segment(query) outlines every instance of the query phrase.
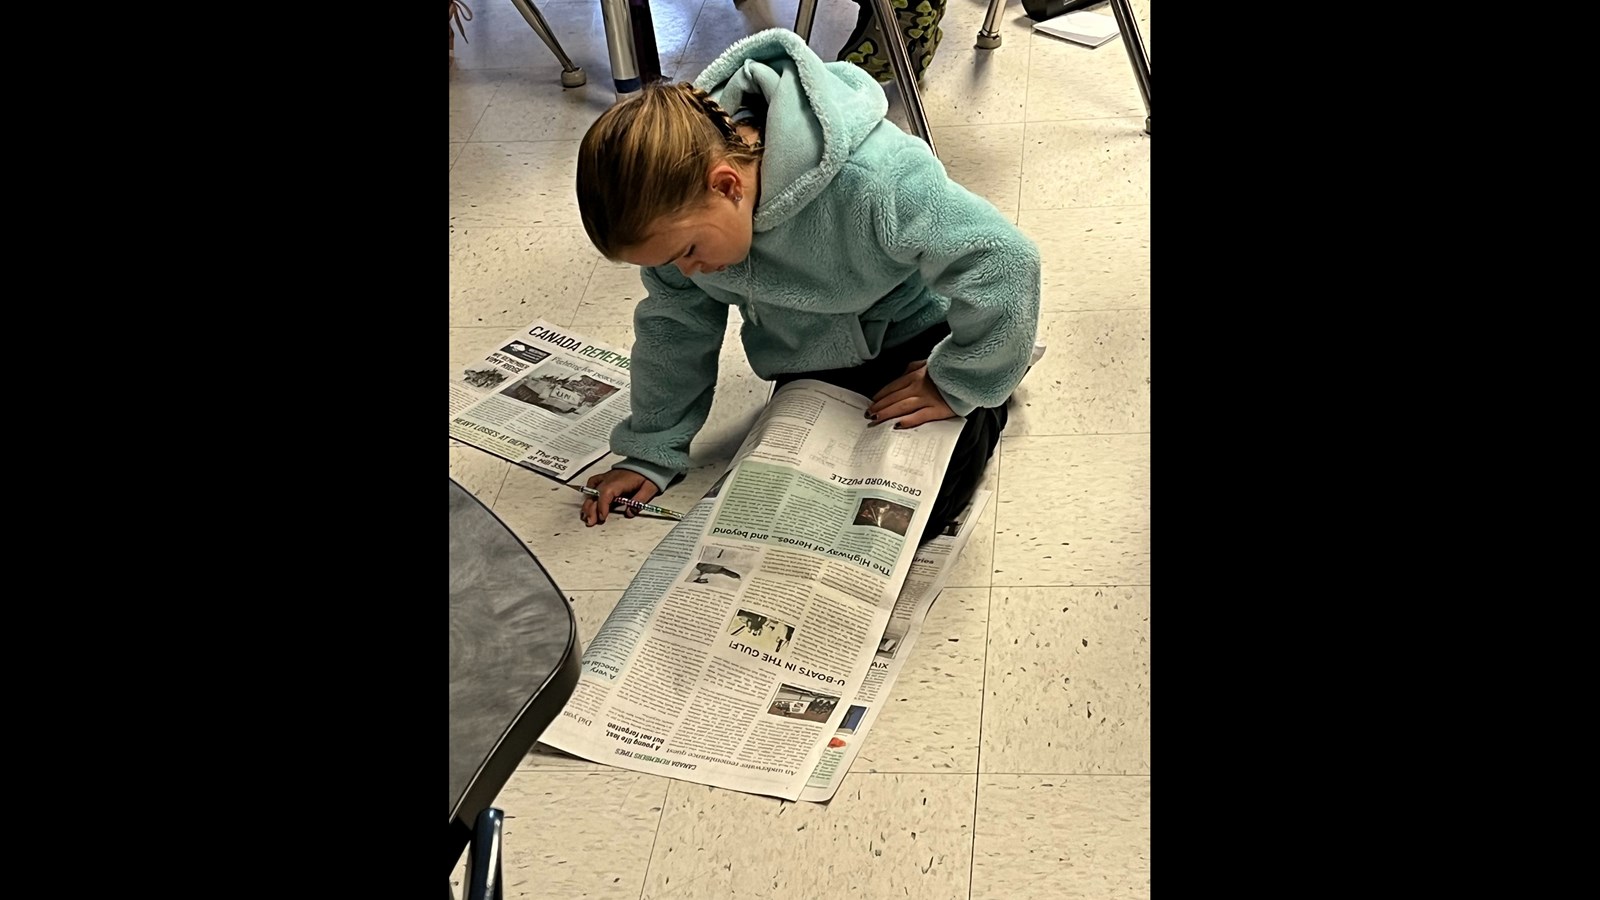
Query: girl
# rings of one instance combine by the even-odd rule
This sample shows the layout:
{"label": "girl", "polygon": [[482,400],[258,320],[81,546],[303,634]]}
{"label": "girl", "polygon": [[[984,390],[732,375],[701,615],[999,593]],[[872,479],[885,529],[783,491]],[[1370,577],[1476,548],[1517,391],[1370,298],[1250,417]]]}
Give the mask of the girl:
{"label": "girl", "polygon": [[710,410],[729,305],[741,309],[743,345],[754,373],[767,380],[818,379],[874,398],[866,417],[901,429],[961,415],[967,418],[922,540],[934,536],[972,497],[1007,418],[1005,404],[1030,364],[1039,306],[1040,262],[1036,247],[991,205],[952,182],[926,145],[886,120],[887,95],[871,76],[849,63],[824,63],[794,33],[774,28],[734,44],[692,84],[658,85],[600,115],[581,143],[577,169],[578,200],[586,233],[604,256],[640,266],[648,295],[636,308],[631,415],[612,432],[612,450],[628,459],[588,482],[601,496],[585,500],[581,514],[588,527],[605,521],[616,497],[649,501],[691,467],[687,450]]}

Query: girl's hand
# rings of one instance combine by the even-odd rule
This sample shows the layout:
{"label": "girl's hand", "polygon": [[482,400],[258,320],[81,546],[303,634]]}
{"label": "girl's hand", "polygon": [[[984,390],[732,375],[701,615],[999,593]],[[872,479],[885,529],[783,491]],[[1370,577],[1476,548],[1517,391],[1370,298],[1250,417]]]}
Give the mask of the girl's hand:
{"label": "girl's hand", "polygon": [[[593,476],[586,482],[587,486],[599,490],[602,495],[598,498],[586,496],[579,515],[588,527],[605,522],[614,500],[620,497],[630,497],[644,504],[660,492],[652,481],[639,473],[622,469],[613,469],[608,472]],[[632,518],[635,514],[631,508],[624,511],[625,517]]]}
{"label": "girl's hand", "polygon": [[926,360],[909,363],[905,374],[882,388],[873,398],[874,402],[866,412],[866,417],[874,419],[873,426],[890,419],[902,417],[895,428],[913,428],[925,423],[952,418],[956,415],[943,398],[941,393],[927,373]]}

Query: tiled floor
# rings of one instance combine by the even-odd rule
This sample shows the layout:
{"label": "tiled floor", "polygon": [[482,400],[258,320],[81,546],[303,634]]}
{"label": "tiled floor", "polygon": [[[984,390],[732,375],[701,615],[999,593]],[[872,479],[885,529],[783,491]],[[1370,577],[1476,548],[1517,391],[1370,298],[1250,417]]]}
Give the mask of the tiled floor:
{"label": "tiled floor", "polygon": [[[986,477],[997,496],[844,787],[831,805],[792,804],[540,755],[530,756],[497,802],[507,813],[508,895],[547,898],[969,898],[1149,896],[1150,138],[1142,133],[1143,107],[1124,49],[1116,40],[1094,51],[1033,34],[1018,2],[1005,11],[1002,47],[992,53],[971,49],[986,6],[979,0],[950,0],[940,49],[923,95],[942,158],[952,177],[997,205],[1040,245],[1044,260],[1042,333],[1050,352],[1019,389],[1017,411]],[[590,79],[583,89],[561,90],[559,68],[508,0],[478,0],[450,73],[451,369],[536,315],[613,342],[631,343],[631,307],[643,295],[636,272],[601,260],[582,234],[571,186],[577,140],[612,98],[598,8],[593,2],[542,2],[541,10]],[[585,532],[567,495],[549,481],[466,447],[450,446],[450,473],[494,508],[536,551],[577,605],[583,639],[589,640],[666,525],[641,519]],[[794,0],[652,0],[664,71],[689,79],[729,42],[766,26],[793,24]],[[674,494],[699,495],[734,450],[765,395],[733,339],[725,351],[717,404],[693,451],[700,466]],[[855,23],[853,2],[821,0],[812,43],[827,57]],[[1133,0],[1148,48],[1150,0]]]}

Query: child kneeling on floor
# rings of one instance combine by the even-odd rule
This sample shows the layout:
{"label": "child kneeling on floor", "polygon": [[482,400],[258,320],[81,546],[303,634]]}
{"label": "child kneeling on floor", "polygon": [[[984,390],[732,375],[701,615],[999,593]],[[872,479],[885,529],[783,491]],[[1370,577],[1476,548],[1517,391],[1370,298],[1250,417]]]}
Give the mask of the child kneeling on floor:
{"label": "child kneeling on floor", "polygon": [[867,417],[900,429],[957,416],[967,417],[922,541],[936,535],[971,499],[1007,420],[1006,402],[1031,364],[1040,302],[1040,258],[1035,245],[992,205],[951,180],[926,144],[886,121],[887,97],[873,77],[847,62],[824,63],[792,32],[774,29],[740,40],[690,84],[647,86],[641,96],[608,109],[589,129],[578,152],[577,194],[584,227],[603,256],[640,266],[648,295],[635,309],[631,416],[612,433],[612,449],[626,460],[587,481],[601,496],[585,500],[581,514],[589,527],[605,521],[615,497],[648,502],[690,468],[688,449],[710,410],[730,305],[743,314],[742,341],[754,373],[767,380],[817,379],[873,398]]}

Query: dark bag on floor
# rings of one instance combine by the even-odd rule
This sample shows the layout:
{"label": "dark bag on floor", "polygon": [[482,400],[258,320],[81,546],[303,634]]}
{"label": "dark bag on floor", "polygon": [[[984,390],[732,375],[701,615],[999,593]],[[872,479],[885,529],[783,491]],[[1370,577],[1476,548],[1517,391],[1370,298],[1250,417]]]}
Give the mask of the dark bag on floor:
{"label": "dark bag on floor", "polygon": [[1023,0],[1023,5],[1027,16],[1036,21],[1043,21],[1066,13],[1083,9],[1106,1],[1104,0]]}

